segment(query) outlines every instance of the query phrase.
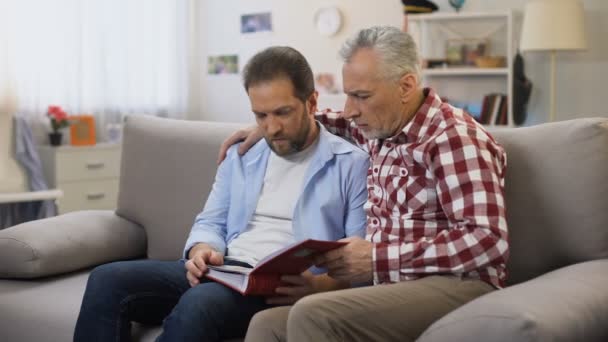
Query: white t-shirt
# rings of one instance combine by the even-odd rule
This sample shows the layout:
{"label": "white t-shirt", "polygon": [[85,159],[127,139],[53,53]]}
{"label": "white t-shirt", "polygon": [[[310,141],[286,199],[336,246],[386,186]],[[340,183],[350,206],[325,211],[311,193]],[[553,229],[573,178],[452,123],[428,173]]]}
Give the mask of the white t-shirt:
{"label": "white t-shirt", "polygon": [[246,229],[230,242],[227,248],[227,255],[230,259],[242,261],[254,265],[265,256],[294,242],[294,237],[292,225],[292,221],[295,205],[302,191],[305,175],[318,144],[318,136],[316,141],[304,150],[288,156],[280,157],[271,151],[268,161],[260,195],[255,212]]}

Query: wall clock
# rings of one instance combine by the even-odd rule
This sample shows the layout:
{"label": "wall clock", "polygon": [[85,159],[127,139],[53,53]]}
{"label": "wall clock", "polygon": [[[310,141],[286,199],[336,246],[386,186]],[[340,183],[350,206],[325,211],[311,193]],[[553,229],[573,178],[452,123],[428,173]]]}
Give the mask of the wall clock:
{"label": "wall clock", "polygon": [[332,36],[336,34],[340,29],[342,24],[342,15],[340,11],[337,7],[331,6],[333,7],[326,7],[320,8],[316,11],[314,19],[315,26],[320,34],[326,36]]}

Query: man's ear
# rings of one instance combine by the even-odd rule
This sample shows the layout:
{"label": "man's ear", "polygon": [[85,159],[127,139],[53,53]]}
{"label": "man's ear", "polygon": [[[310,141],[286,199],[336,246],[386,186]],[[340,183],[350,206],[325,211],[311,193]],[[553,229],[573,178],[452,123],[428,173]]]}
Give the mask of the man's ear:
{"label": "man's ear", "polygon": [[415,93],[418,88],[418,77],[411,73],[406,73],[398,80],[400,93],[401,103],[405,103],[409,102],[412,97]]}
{"label": "man's ear", "polygon": [[310,96],[307,101],[307,106],[308,114],[313,115],[317,112],[318,108],[318,91],[315,90]]}

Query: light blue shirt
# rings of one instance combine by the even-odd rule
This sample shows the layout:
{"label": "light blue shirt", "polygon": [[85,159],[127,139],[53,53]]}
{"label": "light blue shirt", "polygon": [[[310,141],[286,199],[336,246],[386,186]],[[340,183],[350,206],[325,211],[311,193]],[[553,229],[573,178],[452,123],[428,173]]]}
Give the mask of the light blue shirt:
{"label": "light blue shirt", "polygon": [[[295,241],[301,241],[309,238],[323,240],[335,240],[348,236],[365,236],[366,216],[363,206],[367,199],[366,181],[369,162],[368,154],[346,141],[326,131],[320,124],[319,143],[304,178],[303,190],[296,203],[292,223]],[[195,244],[203,242],[212,246],[218,251],[225,254],[226,246],[242,232],[246,229],[254,213],[261,192],[268,159],[271,151],[266,141],[263,139],[242,156],[237,155],[237,146],[232,146],[228,151],[226,159],[219,166],[213,186],[203,210],[196,218],[184,249],[184,258]]]}

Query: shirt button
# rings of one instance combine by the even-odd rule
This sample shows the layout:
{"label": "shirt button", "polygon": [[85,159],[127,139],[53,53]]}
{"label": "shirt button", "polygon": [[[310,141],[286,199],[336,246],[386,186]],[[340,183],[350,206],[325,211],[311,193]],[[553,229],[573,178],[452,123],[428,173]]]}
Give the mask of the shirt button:
{"label": "shirt button", "polygon": [[406,175],[406,171],[405,170],[401,170],[401,175],[404,176]]}
{"label": "shirt button", "polygon": [[374,173],[378,173],[378,168],[374,168],[373,172],[374,170]]}
{"label": "shirt button", "polygon": [[378,224],[378,220],[377,219],[374,219],[372,220],[373,224],[376,224],[374,225]]}
{"label": "shirt button", "polygon": [[392,145],[391,143],[386,143],[385,146],[389,148],[393,146]]}

